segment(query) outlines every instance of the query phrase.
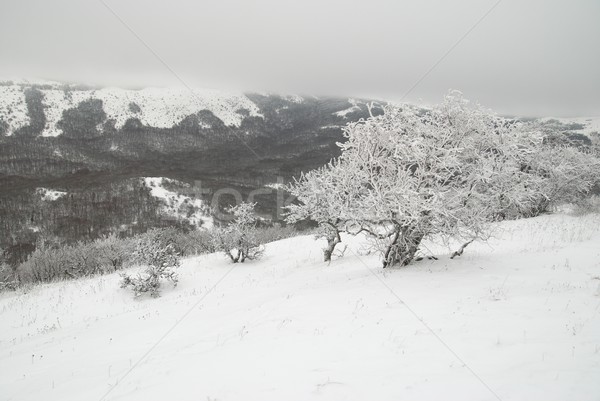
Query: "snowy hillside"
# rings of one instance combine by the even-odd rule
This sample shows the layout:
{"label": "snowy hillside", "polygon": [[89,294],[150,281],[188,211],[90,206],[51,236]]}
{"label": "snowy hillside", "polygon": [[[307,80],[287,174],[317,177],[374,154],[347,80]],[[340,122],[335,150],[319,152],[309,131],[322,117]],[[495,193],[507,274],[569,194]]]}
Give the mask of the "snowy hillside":
{"label": "snowy hillside", "polygon": [[[129,118],[138,118],[144,125],[160,128],[168,128],[174,126],[188,116],[203,110],[209,110],[227,125],[239,126],[243,116],[238,112],[245,109],[253,116],[259,116],[258,107],[246,97],[240,94],[228,94],[210,91],[193,90],[193,92],[186,88],[173,89],[148,88],[136,91],[113,88],[105,88],[94,91],[69,91],[67,95],[63,90],[44,90],[44,104],[47,111],[47,125],[42,135],[47,136],[55,136],[61,133],[57,126],[64,110],[75,107],[84,100],[95,98],[101,100],[108,119],[115,119],[115,128],[121,128]],[[137,105],[139,109],[134,106],[130,107],[131,103]]]}
{"label": "snowy hillside", "polygon": [[352,106],[348,108],[337,112],[334,114],[341,117],[346,117],[348,114],[356,111],[360,111],[359,101],[355,100],[356,99],[349,98],[348,101],[351,105]]}
{"label": "snowy hillside", "polygon": [[[257,106],[243,94],[208,90],[181,88],[146,88],[139,90],[128,90],[117,88],[105,88],[94,90],[83,90],[76,87],[54,83],[46,83],[37,89],[43,94],[42,104],[46,119],[46,123],[41,136],[56,136],[63,133],[58,124],[62,118],[65,110],[75,108],[84,101],[92,99],[100,99],[108,119],[114,120],[116,129],[122,128],[128,119],[135,118],[146,126],[160,128],[169,128],[179,123],[186,117],[204,110],[209,110],[227,126],[239,126],[243,118],[242,113],[262,117]],[[21,83],[10,85],[0,85],[0,119],[8,124],[7,136],[30,123],[25,98],[25,85]]]}
{"label": "snowy hillside", "polygon": [[600,117],[583,117],[561,118],[554,118],[550,117],[541,119],[542,122],[548,122],[557,121],[558,123],[566,125],[566,126],[573,125],[573,131],[580,134],[589,135],[593,133],[600,134]]}
{"label": "snowy hillside", "polygon": [[328,266],[320,262],[321,243],[308,236],[271,243],[263,260],[242,265],[231,265],[219,254],[185,260],[178,288],[165,288],[161,299],[133,298],[130,292],[118,288],[118,274],[40,286],[23,293],[7,293],[0,295],[0,399],[5,400],[316,400],[597,400],[600,393],[600,214],[578,217],[555,215],[503,223],[489,244],[473,244],[460,259],[448,260],[447,250],[431,245],[430,249],[441,257],[438,261],[424,260],[404,269],[381,270],[377,256],[367,255],[353,242],[344,258],[335,260]]}
{"label": "snowy hillside", "polygon": [[[24,90],[20,87],[15,85],[9,86],[4,86],[0,85],[0,124],[5,124],[4,130],[7,135],[10,135],[18,129],[28,125],[30,121],[26,104]],[[2,127],[0,125],[0,133],[2,132]]]}
{"label": "snowy hillside", "polygon": [[143,182],[149,188],[152,196],[159,199],[163,202],[162,211],[165,215],[173,217],[180,220],[184,220],[195,227],[211,228],[215,222],[211,215],[210,205],[205,204],[202,200],[180,194],[169,190],[164,187],[164,183],[172,183],[178,185],[184,185],[189,187],[189,185],[181,182],[163,177],[143,177]]}
{"label": "snowy hillside", "polygon": [[[204,110],[210,111],[227,126],[239,128],[245,116],[265,118],[259,106],[246,95],[241,93],[202,89],[176,88],[157,88],[151,87],[138,90],[130,90],[113,87],[93,89],[50,81],[26,80],[0,81],[0,135],[9,136],[32,123],[29,107],[38,108],[28,105],[25,92],[30,88],[34,88],[41,93],[40,107],[43,111],[45,120],[41,136],[54,137],[63,134],[60,124],[64,112],[76,108],[86,101],[93,99],[100,100],[107,120],[113,120],[115,129],[122,129],[128,120],[137,118],[145,127],[164,128],[171,128],[182,122],[187,117]],[[542,122],[554,121],[560,124],[567,130],[586,135],[600,131],[600,117],[547,118],[540,118]],[[346,122],[358,113],[365,112],[368,101],[350,98],[343,100],[347,106],[330,113]],[[299,104],[305,103],[305,98],[297,95],[282,96],[264,92],[263,97],[280,97],[288,102]],[[210,125],[202,127],[210,130]],[[289,107],[284,105],[280,110]]]}
{"label": "snowy hillside", "polygon": [[54,201],[58,199],[67,195],[67,193],[63,191],[59,191],[45,188],[38,188],[36,191],[41,197],[42,200],[47,201]]}

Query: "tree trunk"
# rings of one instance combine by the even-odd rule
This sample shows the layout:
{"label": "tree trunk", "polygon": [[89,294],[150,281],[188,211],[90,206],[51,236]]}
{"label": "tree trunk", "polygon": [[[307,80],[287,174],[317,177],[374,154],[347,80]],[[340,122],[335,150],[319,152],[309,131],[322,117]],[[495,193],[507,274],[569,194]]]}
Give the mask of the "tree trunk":
{"label": "tree trunk", "polygon": [[237,255],[236,253],[235,257],[232,250],[228,250],[230,251],[227,251],[227,254],[230,258],[233,264],[238,262],[240,257],[240,253],[238,249],[237,251]]}
{"label": "tree trunk", "polygon": [[334,228],[331,228],[331,231],[327,234],[326,238],[327,242],[327,247],[323,249],[324,262],[330,262],[333,253],[335,248],[341,241],[340,235],[338,230]]}
{"label": "tree trunk", "polygon": [[405,266],[412,262],[418,249],[423,237],[423,235],[419,233],[415,233],[415,229],[410,227],[400,227],[393,233],[391,241],[384,254],[383,267],[384,268],[396,265]]}

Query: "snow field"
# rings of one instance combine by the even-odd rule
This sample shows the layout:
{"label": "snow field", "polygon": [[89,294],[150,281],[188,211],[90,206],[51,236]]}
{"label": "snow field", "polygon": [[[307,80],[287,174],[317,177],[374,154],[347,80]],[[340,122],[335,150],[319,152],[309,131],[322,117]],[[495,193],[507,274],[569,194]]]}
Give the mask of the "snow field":
{"label": "snow field", "polygon": [[535,400],[596,400],[600,392],[600,216],[553,215],[502,223],[488,244],[471,244],[460,258],[450,260],[446,248],[432,243],[427,247],[441,258],[437,261],[424,260],[405,268],[381,270],[378,256],[365,254],[360,238],[348,238],[349,249],[344,258],[321,264],[321,242],[308,235],[268,244],[263,260],[232,266],[223,255],[208,255],[185,260],[180,270],[180,284],[175,288],[165,287],[160,298],[133,298],[131,293],[118,287],[118,274],[37,286],[26,291],[0,294],[0,400],[164,400],[366,400],[496,400]]}

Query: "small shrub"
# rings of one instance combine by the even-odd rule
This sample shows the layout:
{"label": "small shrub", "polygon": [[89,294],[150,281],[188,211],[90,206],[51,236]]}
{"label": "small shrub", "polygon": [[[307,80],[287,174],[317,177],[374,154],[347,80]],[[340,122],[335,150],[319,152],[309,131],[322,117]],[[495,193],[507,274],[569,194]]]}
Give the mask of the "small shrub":
{"label": "small shrub", "polygon": [[[135,244],[134,248],[137,250],[141,244],[148,244],[153,243],[162,247],[166,247],[167,245],[171,245],[176,253],[181,256],[183,253],[181,245],[181,238],[186,235],[182,233],[175,228],[171,227],[165,228],[155,228],[151,229],[145,233],[135,237]],[[136,258],[134,262],[137,263],[145,263],[144,259],[141,261]],[[134,251],[135,256],[139,256],[137,251]]]}
{"label": "small shrub", "polygon": [[216,249],[228,256],[233,263],[243,263],[247,260],[259,259],[264,254],[264,247],[259,239],[257,226],[257,217],[253,212],[255,205],[254,203],[242,203],[226,210],[233,215],[233,221],[226,227],[213,230],[213,240]]}
{"label": "small shrub", "polygon": [[121,288],[131,288],[136,297],[144,293],[149,292],[152,297],[156,297],[160,295],[160,290],[161,280],[168,280],[176,287],[178,279],[175,269],[180,266],[180,253],[173,242],[163,243],[164,238],[159,230],[152,230],[148,235],[141,237],[138,241],[135,252],[135,260],[139,263],[146,265],[145,269],[140,273],[135,276],[129,276],[122,273]]}
{"label": "small shrub", "polygon": [[250,229],[240,230],[234,227],[226,227],[213,230],[213,240],[216,248],[230,258],[233,263],[243,263],[247,260],[255,260],[261,258],[264,252],[264,247],[259,241],[256,235],[257,231]]}

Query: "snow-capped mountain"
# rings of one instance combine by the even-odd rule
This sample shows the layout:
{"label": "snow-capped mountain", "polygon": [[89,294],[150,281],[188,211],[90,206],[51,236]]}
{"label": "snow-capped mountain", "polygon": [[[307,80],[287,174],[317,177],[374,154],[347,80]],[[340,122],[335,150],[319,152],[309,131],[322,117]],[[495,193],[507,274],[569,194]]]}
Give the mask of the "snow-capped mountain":
{"label": "snow-capped mountain", "polygon": [[[18,80],[20,81],[0,81],[0,134],[7,136],[17,135],[26,131],[26,127],[32,127],[36,136],[54,137],[65,133],[66,120],[75,111],[91,114],[95,111],[103,115],[96,121],[96,128],[103,132],[103,124],[110,123],[111,128],[119,130],[126,126],[128,121],[134,121],[145,127],[165,129],[175,127],[189,117],[202,112],[211,114],[226,126],[239,128],[245,118],[252,117],[264,118],[260,105],[247,94],[212,90],[184,88],[146,88],[138,90],[130,90],[118,88],[94,88],[53,82]],[[364,112],[364,102],[353,99],[349,100],[332,112],[336,117],[349,118],[351,114]],[[277,96],[282,102],[299,105],[306,100],[300,96]],[[203,120],[201,128],[211,129],[211,125]],[[276,111],[289,109],[289,105],[283,104]],[[267,94],[255,94],[265,99],[274,96]]]}
{"label": "snow-capped mountain", "polygon": [[138,90],[128,90],[117,88],[88,89],[54,83],[31,86],[23,83],[0,85],[0,119],[5,125],[4,135],[12,135],[32,123],[28,108],[34,105],[41,106],[45,115],[45,122],[40,136],[56,136],[62,134],[63,130],[59,124],[65,111],[77,108],[81,103],[96,100],[102,101],[102,108],[106,115],[106,120],[113,120],[115,128],[121,129],[129,119],[137,119],[145,126],[160,128],[169,128],[178,124],[186,117],[207,109],[228,126],[239,126],[244,116],[261,116],[258,107],[249,98],[242,94],[183,88],[149,88]]}
{"label": "snow-capped mountain", "polygon": [[[322,164],[334,155],[336,142],[342,139],[341,127],[347,123],[368,116],[366,101],[353,99],[323,98],[251,93],[238,93],[182,88],[149,88],[137,90],[114,88],[95,88],[52,82],[19,80],[0,82],[0,142],[5,145],[0,150],[0,175],[36,178],[51,177],[56,178],[79,171],[114,170],[131,163],[156,165],[161,158],[181,171],[194,171],[206,176],[207,170],[219,171],[220,176],[240,159],[275,160],[304,157],[293,162],[297,171],[303,170],[306,159],[309,167]],[[190,165],[206,159],[214,159],[198,169]],[[163,167],[151,173],[164,173]],[[140,176],[148,175],[143,166]],[[27,158],[18,157],[26,152]]]}
{"label": "snow-capped mountain", "polygon": [[[37,136],[55,137],[65,133],[69,119],[75,110],[82,114],[100,113],[95,129],[102,132],[107,124],[110,128],[118,130],[125,128],[128,121],[135,125],[151,128],[167,129],[179,126],[188,118],[199,114],[212,115],[226,127],[240,128],[244,119],[254,117],[265,119],[263,111],[264,101],[256,101],[257,96],[263,99],[276,98],[282,103],[272,109],[277,113],[290,109],[290,104],[295,105],[324,100],[296,95],[286,96],[268,94],[251,94],[192,88],[146,88],[135,90],[112,87],[97,88],[51,81],[29,80],[0,80],[0,135],[9,136],[21,133],[32,126]],[[538,119],[544,123],[561,125],[566,130],[588,135],[600,132],[600,117],[548,118]],[[336,99],[337,106],[331,113],[342,124],[365,114],[367,100],[351,99]],[[213,128],[209,121],[199,121],[199,127],[205,129]]]}

